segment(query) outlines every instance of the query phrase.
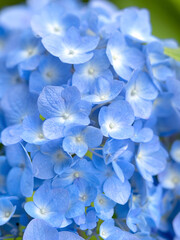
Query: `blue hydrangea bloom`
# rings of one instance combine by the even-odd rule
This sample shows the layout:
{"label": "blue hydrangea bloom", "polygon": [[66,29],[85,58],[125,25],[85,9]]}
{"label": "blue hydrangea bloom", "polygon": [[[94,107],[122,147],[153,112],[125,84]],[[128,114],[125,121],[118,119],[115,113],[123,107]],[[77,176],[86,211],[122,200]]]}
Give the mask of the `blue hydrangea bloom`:
{"label": "blue hydrangea bloom", "polygon": [[99,123],[101,127],[101,130],[104,136],[108,137],[109,136],[116,139],[126,139],[133,136],[133,132],[134,132],[133,126],[131,126],[134,121],[134,115],[133,111],[131,107],[127,102],[123,100],[119,100],[114,102],[107,107],[102,107],[99,114]]}
{"label": "blue hydrangea bloom", "polygon": [[40,118],[40,114],[38,112],[24,118],[23,123],[23,128],[21,136],[22,139],[28,143],[36,144],[40,145],[46,143],[48,141],[45,137],[43,133],[42,126],[43,122]]}
{"label": "blue hydrangea bloom", "polygon": [[0,226],[0,239],[47,240],[80,240],[87,239],[126,240],[179,240],[180,178],[180,143],[179,139],[180,127],[180,63],[169,55],[167,47],[175,51],[179,44],[173,39],[159,39],[151,33],[149,10],[132,7],[120,10],[108,1],[93,0],[86,4],[81,0],[28,0],[23,4],[2,9],[0,13]]}
{"label": "blue hydrangea bloom", "polygon": [[99,181],[98,179],[96,170],[91,161],[89,161],[85,159],[77,159],[80,161],[76,161],[74,165],[70,168],[68,169],[57,178],[53,180],[53,186],[56,187],[60,187],[60,186],[64,187],[72,184],[73,183],[75,184],[82,179],[95,186],[99,185]]}
{"label": "blue hydrangea bloom", "polygon": [[145,42],[152,40],[151,37],[151,28],[149,12],[145,9],[140,9],[140,10],[136,8],[128,8],[123,11],[121,16],[120,19],[120,28],[122,32],[124,35],[129,37],[136,41]]}
{"label": "blue hydrangea bloom", "polygon": [[99,41],[99,37],[92,37],[88,36],[82,37],[80,35],[79,30],[74,27],[70,27],[72,28],[68,29],[64,37],[60,37],[56,35],[52,35],[45,37],[42,41],[45,48],[53,55],[60,58],[61,61],[65,63],[74,64],[79,64],[84,63],[90,60],[93,56],[92,50],[94,50],[97,46]]}
{"label": "blue hydrangea bloom", "polygon": [[136,163],[139,170],[143,177],[148,181],[153,181],[152,176],[156,175],[164,170],[166,166],[166,160],[168,156],[167,152],[166,151],[161,145],[157,136],[154,136],[150,142],[146,143],[142,143],[140,144],[136,158]]}
{"label": "blue hydrangea bloom", "polygon": [[65,134],[66,136],[63,141],[63,149],[67,152],[73,154],[74,152],[77,156],[82,157],[85,155],[88,150],[88,148],[94,148],[99,146],[102,142],[102,136],[103,138],[101,131],[97,128],[90,126],[86,127],[77,127],[71,128],[66,130]]}
{"label": "blue hydrangea bloom", "polygon": [[[68,126],[73,125],[89,125],[90,121],[88,116],[92,107],[86,102],[81,100],[80,93],[76,87],[70,87],[64,88],[60,87],[46,86],[43,90],[39,97],[38,102],[38,107],[41,115],[46,119],[43,124],[43,131],[45,136],[49,139],[56,139],[64,137],[64,131]],[[53,102],[55,104],[52,104],[52,100]]]}
{"label": "blue hydrangea bloom", "polygon": [[97,212],[101,212],[102,211],[107,212],[114,207],[116,203],[111,200],[104,195],[105,194],[99,193],[98,193],[96,198],[94,202],[94,206]]}
{"label": "blue hydrangea bloom", "polygon": [[24,85],[20,85],[13,88],[13,91],[8,93],[2,100],[3,112],[4,112],[5,122],[7,126],[2,132],[1,137],[1,139],[4,145],[14,144],[19,142],[20,140],[21,142],[21,136],[23,129],[22,124],[23,126],[23,121],[26,116],[33,113],[37,107],[35,105],[36,98],[28,92],[28,88]]}
{"label": "blue hydrangea bloom", "polygon": [[73,26],[78,28],[80,23],[78,17],[72,14],[66,14],[65,10],[59,2],[55,2],[48,4],[45,8],[44,7],[40,13],[41,14],[36,14],[32,19],[31,24],[33,31],[39,36],[43,38],[49,35],[56,35],[63,36],[69,28]]}
{"label": "blue hydrangea bloom", "polygon": [[7,160],[11,168],[8,174],[7,179],[7,189],[9,193],[9,194],[14,195],[20,196],[22,195],[26,197],[30,197],[32,195],[33,191],[34,184],[33,177],[32,165],[31,160],[26,150],[23,145],[18,143],[18,144],[11,145],[6,147],[6,152]]}
{"label": "blue hydrangea bloom", "polygon": [[30,76],[29,84],[30,92],[36,93],[39,94],[45,86],[50,85],[59,86],[63,84],[66,84],[71,76],[71,66],[63,63],[59,61],[59,59],[50,55],[46,55],[41,57],[38,69],[32,72]]}
{"label": "blue hydrangea bloom", "polygon": [[110,235],[112,235],[117,231],[120,229],[117,227],[115,227],[115,224],[113,219],[110,219],[105,221],[101,224],[100,229],[100,235],[103,239],[107,239]]}
{"label": "blue hydrangea bloom", "polygon": [[92,89],[89,94],[86,95],[82,98],[85,100],[94,104],[101,104],[107,102],[109,102],[116,98],[120,93],[122,90],[124,85],[123,82],[116,80],[108,80],[104,78],[100,77],[95,82],[94,86],[92,86]]}
{"label": "blue hydrangea bloom", "polygon": [[92,202],[94,201],[97,194],[97,190],[96,187],[84,180],[83,180],[76,182],[79,198],[79,199],[83,202],[85,206],[89,206],[91,203]]}
{"label": "blue hydrangea bloom", "polygon": [[152,110],[152,100],[153,100],[157,97],[158,93],[158,92],[151,79],[146,72],[136,72],[131,79],[127,85],[126,98],[126,99],[130,104],[132,107],[134,111],[135,116],[138,117],[145,119],[149,118]]}
{"label": "blue hydrangea bloom", "polygon": [[19,64],[19,67],[24,70],[33,70],[38,66],[40,59],[41,56],[40,56],[44,51],[44,49],[39,39],[35,38],[32,33],[31,31],[27,31],[25,32],[24,32],[18,41],[17,47],[15,48],[13,52],[10,53],[7,59],[7,66],[10,68],[14,67]]}
{"label": "blue hydrangea bloom", "polygon": [[134,170],[134,165],[129,162],[130,161],[133,154],[133,152],[131,152],[131,143],[127,141],[118,140],[110,139],[112,140],[107,141],[104,147],[103,152],[104,159],[106,164],[112,163],[112,167],[117,177],[123,182],[126,180],[130,179],[133,174]]}
{"label": "blue hydrangea bloom", "polygon": [[109,69],[110,64],[108,59],[106,55],[106,53],[104,49],[98,49],[94,51],[94,55],[91,60],[90,60],[86,63],[82,64],[78,64],[74,66],[74,69],[75,71],[72,77],[72,82],[73,86],[76,86],[79,90],[81,92],[84,94],[88,93],[90,90],[95,80],[100,77],[104,77],[107,78],[107,76],[112,76],[112,74]]}
{"label": "blue hydrangea bloom", "polygon": [[131,77],[134,70],[138,69],[143,67],[144,63],[144,57],[142,53],[138,49],[131,47],[128,46],[124,37],[121,32],[116,31],[109,40],[107,46],[107,55],[109,59],[109,60],[117,74],[122,78],[126,80],[130,80]]}
{"label": "blue hydrangea bloom", "polygon": [[68,199],[69,195],[67,190],[63,189],[51,189],[51,187],[49,183],[44,183],[35,193],[33,197],[33,202],[27,202],[25,205],[25,209],[27,213],[31,216],[35,218],[42,219],[44,220],[51,225],[56,227],[60,227],[63,219],[63,216],[68,207]]}
{"label": "blue hydrangea bloom", "polygon": [[142,120],[139,120],[135,121],[133,125],[134,129],[134,136],[132,137],[131,138],[132,141],[137,142],[148,142],[152,139],[153,135],[153,132],[151,128],[145,127],[144,128]]}
{"label": "blue hydrangea bloom", "polygon": [[33,158],[32,165],[33,163],[33,170],[34,174],[37,178],[44,179],[49,179],[55,176],[55,174],[59,174],[59,175],[69,168],[71,166],[72,162],[72,157],[68,153],[63,150],[62,145],[62,141],[56,140],[44,144],[41,148],[41,150],[36,153]]}
{"label": "blue hydrangea bloom", "polygon": [[6,198],[0,198],[0,226],[3,225],[9,221],[9,220],[13,215],[16,209],[16,206],[13,206],[11,202]]}

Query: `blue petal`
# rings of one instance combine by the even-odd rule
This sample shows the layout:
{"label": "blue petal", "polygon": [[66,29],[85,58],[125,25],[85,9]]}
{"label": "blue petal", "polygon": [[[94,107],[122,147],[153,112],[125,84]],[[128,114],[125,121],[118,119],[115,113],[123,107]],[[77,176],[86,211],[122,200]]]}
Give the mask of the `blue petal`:
{"label": "blue petal", "polygon": [[63,90],[63,88],[62,87],[48,86],[46,87],[45,87],[39,97],[38,102],[38,106],[40,113],[44,118],[55,117],[59,117],[62,112],[64,109],[64,107],[62,105],[63,100],[61,97],[61,93]]}
{"label": "blue petal", "polygon": [[123,205],[127,202],[130,196],[131,188],[131,187],[128,181],[126,181],[123,183],[116,177],[113,176],[109,178],[105,181],[103,188],[105,195],[111,199],[115,202]]}
{"label": "blue petal", "polygon": [[25,240],[33,240],[49,240],[51,237],[53,240],[57,240],[59,239],[59,235],[57,230],[56,229],[52,227],[44,221],[39,219],[33,219],[28,225],[25,231],[23,238]]}
{"label": "blue petal", "polygon": [[59,239],[66,240],[82,240],[84,239],[77,234],[71,232],[63,231],[59,233]]}
{"label": "blue petal", "polygon": [[64,127],[62,123],[60,123],[60,121],[58,117],[53,117],[55,118],[51,118],[44,121],[43,126],[43,130],[44,136],[48,139],[52,139],[50,140],[57,139],[64,137],[64,132],[63,134]]}
{"label": "blue petal", "polygon": [[33,158],[33,163],[32,161],[33,168],[33,172],[35,177],[42,179],[49,179],[54,177],[55,175],[53,168],[54,167],[54,163],[52,161],[50,156],[47,156],[39,152],[38,153],[37,152]]}

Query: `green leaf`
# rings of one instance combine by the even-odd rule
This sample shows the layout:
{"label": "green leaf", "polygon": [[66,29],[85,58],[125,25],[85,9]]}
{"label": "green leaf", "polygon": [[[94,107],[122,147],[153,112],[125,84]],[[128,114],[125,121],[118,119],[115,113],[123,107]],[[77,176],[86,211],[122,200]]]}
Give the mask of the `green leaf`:
{"label": "green leaf", "polygon": [[165,46],[164,51],[164,53],[170,57],[176,60],[176,61],[180,61],[180,48],[175,48],[177,49],[171,48],[166,48]]}
{"label": "green leaf", "polygon": [[88,237],[85,232],[85,231],[80,230],[79,235],[85,239],[89,238]]}
{"label": "green leaf", "polygon": [[[14,238],[12,235],[12,239],[11,237],[10,239],[11,235],[5,235],[5,238],[6,236],[8,240],[16,240],[14,239],[18,240],[22,240],[22,237],[20,237]],[[0,239],[1,239],[1,238],[0,237]]]}
{"label": "green leaf", "polygon": [[98,239],[94,236],[93,236],[88,240],[96,240]]}
{"label": "green leaf", "polygon": [[90,158],[91,160],[92,158],[92,153],[89,151],[87,151],[86,156]]}
{"label": "green leaf", "polygon": [[103,222],[103,220],[99,219],[99,222],[98,220],[96,231],[98,235],[99,233],[100,227]]}
{"label": "green leaf", "polygon": [[26,199],[26,203],[27,202],[33,201],[33,198],[35,191],[34,191],[31,197],[27,197]]}
{"label": "green leaf", "polygon": [[40,119],[43,121],[46,119],[41,115],[40,114]]}

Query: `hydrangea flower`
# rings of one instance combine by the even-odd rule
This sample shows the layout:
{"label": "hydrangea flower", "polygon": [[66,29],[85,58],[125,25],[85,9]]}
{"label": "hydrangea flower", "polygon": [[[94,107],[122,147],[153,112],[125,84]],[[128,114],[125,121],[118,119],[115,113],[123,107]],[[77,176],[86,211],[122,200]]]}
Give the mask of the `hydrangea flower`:
{"label": "hydrangea flower", "polygon": [[145,9],[138,10],[137,8],[128,8],[123,11],[123,12],[120,19],[120,26],[121,30],[124,35],[129,37],[136,41],[145,42],[147,42],[154,39],[151,39],[151,28],[149,12]]}
{"label": "hydrangea flower", "polygon": [[122,33],[116,31],[109,40],[107,46],[107,55],[109,59],[109,60],[117,74],[122,78],[126,80],[130,80],[131,77],[134,70],[141,68],[143,68],[144,62],[144,57],[142,53],[137,48],[129,47],[126,42],[125,38]]}
{"label": "hydrangea flower", "polygon": [[63,84],[66,84],[71,76],[71,66],[63,63],[59,61],[59,59],[50,55],[46,56],[46,55],[41,57],[40,61],[39,68],[31,73],[29,81],[29,85],[30,91],[31,92],[39,94],[45,86],[50,85],[59,86]]}
{"label": "hydrangea flower", "polygon": [[138,117],[145,119],[149,118],[151,114],[152,108],[152,100],[153,100],[157,97],[158,93],[157,89],[156,89],[147,73],[143,72],[136,72],[131,79],[127,85],[126,98],[127,101],[129,102],[133,109],[135,116]]}
{"label": "hydrangea flower", "polygon": [[7,176],[7,189],[9,194],[12,195],[22,195],[26,197],[30,197],[32,195],[33,191],[34,183],[33,178],[32,165],[31,160],[26,150],[23,145],[18,143],[18,144],[11,145],[6,147],[6,152],[7,160],[11,168]]}
{"label": "hydrangea flower", "polygon": [[26,85],[19,85],[21,86],[16,86],[14,87],[12,92],[8,92],[4,97],[1,102],[3,107],[2,108],[4,115],[6,126],[2,132],[1,137],[2,143],[5,145],[15,144],[21,141],[21,136],[23,128],[23,121],[26,116],[30,115],[34,112],[37,107],[35,105],[35,97],[29,93]]}
{"label": "hydrangea flower", "polygon": [[63,149],[67,152],[73,154],[71,153],[75,153],[77,156],[82,157],[85,155],[88,150],[88,148],[93,148],[97,147],[101,144],[102,140],[102,135],[101,131],[97,128],[96,128],[89,126],[87,127],[75,127],[67,130],[65,134],[66,136],[63,141]]}
{"label": "hydrangea flower", "polygon": [[79,26],[79,18],[72,14],[66,14],[66,12],[64,12],[64,8],[62,6],[59,2],[54,2],[50,4],[49,4],[44,8],[41,10],[40,14],[36,14],[32,19],[31,21],[31,25],[34,32],[39,36],[43,38],[49,35],[55,35],[64,36],[66,32],[69,28],[73,26],[78,28]]}
{"label": "hydrangea flower", "polygon": [[[41,115],[46,119],[43,124],[43,130],[45,137],[52,140],[60,138],[65,136],[64,130],[71,125],[88,125],[90,122],[88,115],[89,115],[91,109],[91,105],[81,100],[81,96],[80,93],[76,87],[70,87],[66,88],[58,87],[48,86],[43,89],[40,95],[38,101],[38,107]],[[54,104],[51,102],[54,101]]]}
{"label": "hydrangea flower", "polygon": [[36,192],[33,197],[33,202],[27,202],[24,207],[26,212],[31,216],[34,218],[41,219],[45,220],[46,222],[55,227],[60,227],[63,220],[63,216],[68,206],[68,198],[69,196],[67,190],[63,189],[51,189],[51,187],[49,183],[44,183]]}
{"label": "hydrangea flower", "polygon": [[130,138],[133,134],[134,131],[133,126],[131,126],[134,121],[134,115],[133,111],[131,107],[126,101],[120,100],[112,103],[107,107],[102,107],[99,113],[99,123],[101,127],[101,130],[104,136],[108,137],[109,136],[116,139],[125,139]]}
{"label": "hydrangea flower", "polygon": [[[59,174],[59,175],[69,168],[71,166],[72,162],[72,157],[66,152],[64,150],[62,146],[62,141],[57,140],[53,140],[55,141],[48,142],[42,146],[41,145],[41,150],[36,153],[33,158],[32,165],[33,163],[33,170],[34,174],[37,178],[44,179],[49,179],[55,176],[55,174]],[[43,167],[43,172],[42,170]]]}
{"label": "hydrangea flower", "polygon": [[76,86],[79,90],[81,92],[84,94],[88,93],[90,90],[96,79],[103,76],[106,78],[110,76],[111,78],[112,76],[112,75],[109,69],[110,64],[106,55],[106,53],[104,49],[98,49],[94,51],[94,55],[91,60],[90,59],[87,63],[79,64],[75,65],[74,68],[75,71],[72,77],[72,82],[73,86]]}
{"label": "hydrangea flower", "polygon": [[90,60],[93,56],[92,50],[94,50],[97,46],[99,41],[99,37],[93,37],[87,36],[82,38],[78,29],[74,27],[72,27],[68,29],[66,33],[62,38],[56,35],[51,35],[46,37],[42,39],[43,44],[48,51],[53,55],[60,58],[61,61],[65,63],[74,64],[79,64],[84,63]]}
{"label": "hydrangea flower", "polygon": [[27,0],[27,3],[3,9],[0,14],[0,226],[0,239],[47,240],[81,240],[85,239],[128,240],[177,240],[180,236],[179,232],[180,160],[180,79],[179,62],[168,53],[167,48],[175,51],[179,44],[174,40],[162,40],[152,35],[149,10],[133,7],[120,10],[108,1],[90,1],[86,4],[79,0],[37,0]]}
{"label": "hydrangea flower", "polygon": [[31,31],[25,31],[22,35],[18,41],[19,48],[15,49],[14,52],[11,52],[8,57],[7,60],[7,66],[10,68],[17,66],[19,63],[20,68],[23,70],[33,70],[38,66],[40,59],[41,56],[40,56],[44,51],[44,49],[40,41],[33,35]]}
{"label": "hydrangea flower", "polygon": [[166,166],[166,160],[168,156],[166,151],[165,150],[160,144],[157,136],[154,136],[152,140],[150,142],[146,143],[141,143],[137,154],[136,159],[137,167],[138,167],[141,174],[147,181],[152,181],[152,176],[156,175],[164,170]]}
{"label": "hydrangea flower", "polygon": [[0,226],[1,226],[8,222],[13,215],[16,209],[16,206],[13,206],[11,202],[6,198],[1,198],[0,201]]}

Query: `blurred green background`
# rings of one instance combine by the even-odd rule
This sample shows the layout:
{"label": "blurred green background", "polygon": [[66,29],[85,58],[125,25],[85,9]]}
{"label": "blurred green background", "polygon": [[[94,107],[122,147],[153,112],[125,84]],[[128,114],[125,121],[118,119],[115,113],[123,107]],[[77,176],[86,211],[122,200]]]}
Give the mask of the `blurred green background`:
{"label": "blurred green background", "polygon": [[[120,9],[130,6],[136,6],[142,8],[148,8],[151,14],[151,20],[153,28],[153,34],[158,37],[163,38],[173,38],[177,40],[180,44],[180,0],[112,0],[110,1],[117,5]],[[22,0],[0,0],[0,6],[1,8],[5,6],[11,5],[23,2]]]}

